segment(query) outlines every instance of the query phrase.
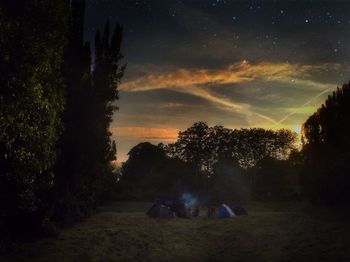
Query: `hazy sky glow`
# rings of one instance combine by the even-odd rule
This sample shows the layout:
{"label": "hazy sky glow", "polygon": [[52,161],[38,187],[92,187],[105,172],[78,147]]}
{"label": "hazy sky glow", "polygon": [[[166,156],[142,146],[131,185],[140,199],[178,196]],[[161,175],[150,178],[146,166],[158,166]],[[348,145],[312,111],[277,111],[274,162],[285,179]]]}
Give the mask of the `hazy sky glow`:
{"label": "hazy sky glow", "polygon": [[105,20],[109,18],[113,25],[118,21],[124,26],[124,36],[123,51],[128,67],[120,89],[119,111],[115,115],[112,130],[118,145],[118,161],[125,161],[128,150],[141,141],[149,141],[154,143],[175,141],[178,131],[187,128],[196,121],[206,121],[210,125],[220,124],[232,128],[251,127],[278,128],[285,127],[298,131],[302,122],[322,103],[329,92],[350,79],[350,1],[242,1],[216,0],[212,1],[200,0],[186,1],[168,0],[148,1],[106,0],[88,0],[86,27],[86,40],[92,40],[95,29],[102,28]]}

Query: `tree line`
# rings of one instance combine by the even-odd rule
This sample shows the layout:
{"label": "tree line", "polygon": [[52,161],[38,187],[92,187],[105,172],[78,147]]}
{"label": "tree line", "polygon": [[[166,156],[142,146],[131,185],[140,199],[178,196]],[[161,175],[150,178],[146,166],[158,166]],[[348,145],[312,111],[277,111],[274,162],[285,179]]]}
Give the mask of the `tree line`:
{"label": "tree line", "polygon": [[0,174],[0,238],[9,240],[17,236],[41,234],[47,228],[51,228],[56,224],[67,224],[78,221],[90,213],[105,195],[116,178],[111,163],[116,158],[116,146],[108,129],[112,119],[113,112],[117,109],[118,85],[125,69],[121,62],[122,27],[118,25],[112,27],[108,22],[102,32],[96,31],[93,54],[89,43],[84,41],[84,23],[85,1],[77,0],[31,0],[21,1],[3,0],[0,5]]}
{"label": "tree line", "polygon": [[[296,146],[297,134],[289,130],[285,129],[274,131],[260,128],[242,129],[231,129],[220,126],[209,127],[205,122],[196,122],[186,130],[179,133],[177,142],[167,145],[153,145],[149,143],[141,143],[130,150],[128,159],[122,167],[121,186],[122,197],[139,199],[146,198],[151,199],[161,194],[175,195],[185,191],[190,191],[202,197],[215,200],[234,199],[241,202],[247,200],[251,194],[263,195],[268,192],[273,192],[273,197],[283,197],[294,194],[295,188],[279,187],[275,184],[288,183],[281,180],[293,180],[292,175],[280,168],[281,173],[268,181],[268,174],[264,174],[258,167],[266,165],[270,165],[276,168],[281,165],[286,166],[290,155],[297,150]],[[258,192],[262,187],[266,187],[266,191]]]}
{"label": "tree line", "polygon": [[302,131],[301,146],[297,145],[297,134],[289,130],[284,129],[275,131],[260,128],[240,129],[233,130],[220,126],[209,127],[205,122],[196,122],[186,130],[179,133],[177,142],[167,145],[153,145],[147,142],[138,144],[130,150],[128,160],[123,164],[118,191],[121,198],[130,199],[151,199],[161,195],[176,196],[185,191],[190,191],[205,199],[214,200],[230,200],[241,202],[249,199],[264,200],[279,200],[306,199],[315,204],[337,205],[350,203],[350,135],[350,84],[345,84],[330,95],[319,109],[304,122]]}

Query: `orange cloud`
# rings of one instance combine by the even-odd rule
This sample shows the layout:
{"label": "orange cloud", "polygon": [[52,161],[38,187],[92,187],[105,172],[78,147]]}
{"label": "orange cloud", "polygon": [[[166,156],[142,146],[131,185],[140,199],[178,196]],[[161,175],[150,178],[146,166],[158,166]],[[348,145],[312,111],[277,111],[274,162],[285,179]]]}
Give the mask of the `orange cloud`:
{"label": "orange cloud", "polygon": [[176,140],[178,135],[179,129],[173,128],[167,128],[149,127],[129,126],[127,127],[119,127],[111,128],[110,130],[113,134],[119,138],[135,139],[140,140],[146,140],[150,141],[154,140],[158,141],[171,142]]}
{"label": "orange cloud", "polygon": [[274,119],[266,115],[257,112],[253,110],[251,105],[247,103],[240,103],[226,97],[221,96],[200,86],[207,84],[230,84],[246,82],[257,80],[283,82],[293,83],[300,86],[308,86],[320,92],[331,89],[334,85],[330,84],[317,82],[309,79],[315,72],[331,70],[335,70],[339,68],[340,64],[330,64],[308,65],[285,63],[263,62],[254,64],[244,60],[243,61],[232,64],[226,68],[217,70],[199,69],[177,69],[172,72],[155,74],[149,74],[124,82],[120,87],[123,91],[132,92],[160,89],[170,89],[200,97],[212,103],[221,108],[245,115],[248,121],[255,124],[259,124],[256,117],[263,121],[267,121],[271,124],[276,125],[280,124],[295,113],[290,113],[280,119]]}
{"label": "orange cloud", "polygon": [[[284,63],[263,62],[255,64],[250,63],[245,60],[230,65],[226,68],[217,70],[199,69],[178,69],[172,72],[157,74],[150,74],[125,82],[121,85],[121,89],[125,91],[141,91],[165,88],[182,87],[206,84],[214,83],[221,84],[228,84],[246,82],[261,78],[268,81],[306,81],[309,85],[315,82],[304,80],[303,79],[310,76],[311,72],[322,70],[333,69],[339,68],[340,64],[303,65],[298,64]],[[314,83],[317,85],[323,85],[319,83]]]}

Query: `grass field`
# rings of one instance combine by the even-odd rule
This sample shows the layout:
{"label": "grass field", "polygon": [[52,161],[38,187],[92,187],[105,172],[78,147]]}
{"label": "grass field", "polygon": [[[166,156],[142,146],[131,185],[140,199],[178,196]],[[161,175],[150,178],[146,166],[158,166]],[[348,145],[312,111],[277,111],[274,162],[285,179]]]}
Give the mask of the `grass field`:
{"label": "grass field", "polygon": [[16,246],[11,257],[0,257],[0,261],[83,261],[178,261],[182,262],[191,261],[350,261],[350,226],[349,215],[338,210],[309,208],[305,205],[286,203],[262,204],[254,203],[246,207],[249,215],[227,219],[206,218],[202,217],[194,219],[173,219],[163,220],[146,218],[144,212],[149,207],[149,203],[138,203],[126,202],[124,203],[115,203],[102,207],[99,213],[91,217],[84,222],[63,230],[54,238],[42,239],[32,243],[26,243]]}

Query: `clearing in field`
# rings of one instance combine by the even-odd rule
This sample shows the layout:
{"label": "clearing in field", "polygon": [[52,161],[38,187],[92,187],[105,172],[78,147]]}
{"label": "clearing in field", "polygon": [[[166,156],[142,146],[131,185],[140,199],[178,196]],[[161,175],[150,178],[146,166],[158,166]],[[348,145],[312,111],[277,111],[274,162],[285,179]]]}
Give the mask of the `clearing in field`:
{"label": "clearing in field", "polygon": [[117,202],[101,208],[99,213],[91,217],[84,222],[63,230],[57,237],[44,239],[35,242],[22,244],[16,247],[10,259],[1,258],[1,261],[137,261],[350,261],[350,227],[348,221],[349,215],[339,211],[322,209],[309,209],[308,205],[290,203],[268,204],[255,203],[246,206],[250,215],[224,219],[198,217],[194,219],[150,219],[144,213],[149,208],[150,203]]}

